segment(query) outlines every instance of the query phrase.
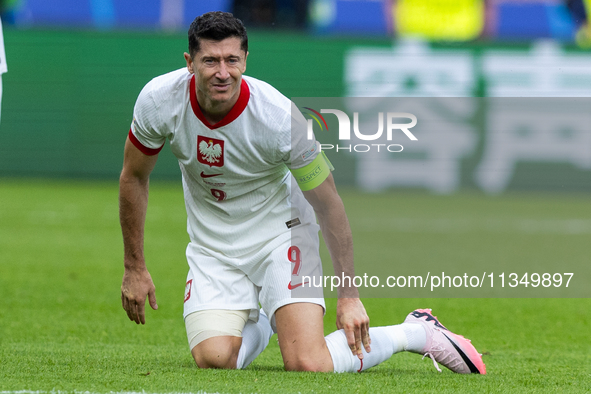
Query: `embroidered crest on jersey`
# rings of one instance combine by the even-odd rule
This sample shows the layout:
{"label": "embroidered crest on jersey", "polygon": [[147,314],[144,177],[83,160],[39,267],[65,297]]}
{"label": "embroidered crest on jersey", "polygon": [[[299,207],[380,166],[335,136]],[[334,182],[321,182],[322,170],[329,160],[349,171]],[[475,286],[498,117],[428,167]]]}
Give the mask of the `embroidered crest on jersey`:
{"label": "embroidered crest on jersey", "polygon": [[198,149],[197,156],[200,163],[207,165],[211,167],[222,167],[224,164],[224,142],[223,140],[206,137],[200,135],[198,136],[197,145]]}
{"label": "embroidered crest on jersey", "polygon": [[192,279],[188,281],[187,280],[185,291],[185,297],[184,302],[186,302],[190,299],[191,295],[191,293]]}

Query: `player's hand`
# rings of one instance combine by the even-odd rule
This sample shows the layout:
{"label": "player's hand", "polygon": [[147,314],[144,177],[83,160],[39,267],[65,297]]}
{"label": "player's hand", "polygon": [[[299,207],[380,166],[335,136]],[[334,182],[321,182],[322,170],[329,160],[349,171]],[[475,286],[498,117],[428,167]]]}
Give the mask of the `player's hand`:
{"label": "player's hand", "polygon": [[362,344],[368,354],[371,350],[371,340],[369,334],[369,318],[361,301],[357,298],[339,298],[337,305],[337,319],[336,324],[338,329],[344,329],[348,344],[353,354],[357,356],[359,359],[363,359]]}
{"label": "player's hand", "polygon": [[139,324],[145,324],[145,303],[146,297],[148,297],[150,306],[155,310],[158,309],[155,294],[155,287],[151,277],[147,269],[143,268],[138,270],[126,269],[123,277],[121,289],[121,296],[123,309],[127,312],[129,319]]}

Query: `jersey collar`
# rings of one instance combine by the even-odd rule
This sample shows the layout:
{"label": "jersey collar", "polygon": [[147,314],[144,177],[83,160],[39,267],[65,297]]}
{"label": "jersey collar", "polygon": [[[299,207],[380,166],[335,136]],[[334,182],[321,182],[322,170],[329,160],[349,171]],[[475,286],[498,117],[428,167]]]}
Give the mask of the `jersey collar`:
{"label": "jersey collar", "polygon": [[190,96],[191,106],[196,117],[206,126],[210,129],[216,129],[229,124],[241,115],[248,103],[250,96],[250,91],[248,85],[242,77],[241,81],[239,98],[230,111],[222,120],[212,125],[206,119],[201,110],[197,100],[195,84],[195,75],[193,75],[190,82]]}

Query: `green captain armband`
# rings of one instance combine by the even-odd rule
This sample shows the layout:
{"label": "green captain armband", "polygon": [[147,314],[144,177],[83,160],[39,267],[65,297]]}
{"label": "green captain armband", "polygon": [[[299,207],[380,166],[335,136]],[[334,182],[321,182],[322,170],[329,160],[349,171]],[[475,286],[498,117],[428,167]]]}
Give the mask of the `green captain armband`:
{"label": "green captain armband", "polygon": [[302,191],[312,190],[321,184],[329,175],[334,168],[326,156],[324,152],[321,151],[313,161],[304,167],[296,169],[290,169],[297,183]]}

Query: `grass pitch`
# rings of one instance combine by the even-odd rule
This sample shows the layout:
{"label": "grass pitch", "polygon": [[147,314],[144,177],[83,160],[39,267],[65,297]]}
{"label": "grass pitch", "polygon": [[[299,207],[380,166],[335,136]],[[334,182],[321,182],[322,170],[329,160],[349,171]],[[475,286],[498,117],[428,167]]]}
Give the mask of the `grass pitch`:
{"label": "grass pitch", "polygon": [[[412,309],[429,306],[447,327],[472,339],[477,349],[485,354],[488,376],[459,376],[446,370],[438,374],[430,361],[413,354],[396,354],[386,363],[360,374],[284,373],[275,337],[262,355],[244,371],[200,370],[194,365],[187,346],[182,317],[182,304],[186,271],[184,252],[188,240],[181,185],[153,182],[146,228],[146,257],[157,288],[158,311],[147,310],[147,324],[140,327],[129,321],[120,304],[120,282],[122,275],[122,244],[117,215],[117,183],[0,181],[0,391],[87,391],[100,393],[129,391],[157,393],[188,392],[252,393],[511,392],[591,392],[590,299],[436,299],[364,299],[373,326],[400,323]],[[377,239],[363,224],[381,221],[384,205],[400,207],[400,216],[425,226],[425,232],[415,225],[414,238],[403,228],[389,228],[397,253],[393,260],[435,259],[454,254],[464,259],[488,259],[477,250],[508,250],[503,237],[491,237],[486,225],[476,225],[468,232],[479,248],[465,246],[465,232],[449,230],[444,240],[428,220],[444,212],[447,216],[464,215],[467,209],[504,213],[543,223],[547,220],[591,219],[591,208],[587,198],[567,196],[537,196],[529,195],[488,198],[476,195],[440,197],[417,193],[396,193],[371,197],[371,204],[362,204],[369,198],[353,191],[342,192],[354,233],[358,266],[365,259],[384,259],[382,251],[367,246]],[[512,228],[494,230],[514,241],[524,251],[551,253],[568,258],[588,258],[589,230],[523,236]],[[335,329],[334,299],[327,299],[326,334]],[[418,233],[421,247],[412,244]]]}

